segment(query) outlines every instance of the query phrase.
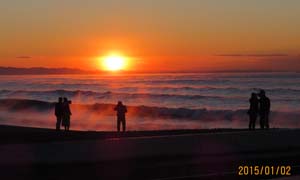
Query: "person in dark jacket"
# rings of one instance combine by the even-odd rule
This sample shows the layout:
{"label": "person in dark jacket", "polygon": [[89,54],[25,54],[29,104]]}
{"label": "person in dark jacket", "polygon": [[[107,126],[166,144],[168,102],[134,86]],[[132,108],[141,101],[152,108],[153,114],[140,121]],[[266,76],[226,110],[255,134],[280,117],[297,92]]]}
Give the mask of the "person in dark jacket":
{"label": "person in dark jacket", "polygon": [[259,106],[259,101],[257,96],[254,92],[253,94],[252,92],[251,97],[249,100],[250,104],[250,107],[248,111],[249,119],[250,120],[249,127],[250,130],[255,130],[255,126],[258,114]]}
{"label": "person in dark jacket", "polygon": [[122,123],[123,131],[124,133],[126,130],[126,119],[127,107],[123,105],[123,104],[120,100],[117,105],[114,109],[116,112],[117,110],[117,129],[119,133],[120,131],[120,127]]}
{"label": "person in dark jacket", "polygon": [[270,100],[266,95],[265,91],[263,90],[261,90],[259,95],[260,97],[259,103],[259,107],[260,123],[261,129],[265,129],[263,128],[269,129],[269,117],[271,105]]}
{"label": "person in dark jacket", "polygon": [[59,131],[60,131],[60,128],[63,116],[63,100],[60,96],[58,101],[59,102],[55,104],[55,115],[57,120],[56,123],[56,130]]}
{"label": "person in dark jacket", "polygon": [[70,101],[66,98],[64,98],[63,107],[63,115],[62,126],[64,126],[65,130],[65,131],[69,131],[70,127],[70,121],[72,113],[71,112],[70,107],[71,101]]}

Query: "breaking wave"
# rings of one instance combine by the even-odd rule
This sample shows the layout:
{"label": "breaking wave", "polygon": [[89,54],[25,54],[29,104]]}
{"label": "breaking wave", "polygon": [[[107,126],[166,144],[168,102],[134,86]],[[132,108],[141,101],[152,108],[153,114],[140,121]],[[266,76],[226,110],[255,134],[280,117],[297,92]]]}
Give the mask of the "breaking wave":
{"label": "breaking wave", "polygon": [[[148,117],[156,119],[174,119],[197,120],[209,121],[216,120],[223,120],[230,121],[236,119],[241,120],[247,118],[247,109],[233,110],[215,110],[199,109],[177,108],[160,107],[138,106],[128,106],[129,116],[140,117]],[[46,112],[53,111],[55,103],[40,101],[32,100],[10,99],[2,99],[0,102],[0,110],[4,110],[13,112],[16,111],[31,111]],[[72,104],[72,109],[93,113],[95,113],[107,116],[115,115],[113,109],[115,105],[111,104],[99,104]],[[299,120],[300,112],[283,112],[273,111],[272,113],[274,117],[276,116],[285,117],[291,120]]]}

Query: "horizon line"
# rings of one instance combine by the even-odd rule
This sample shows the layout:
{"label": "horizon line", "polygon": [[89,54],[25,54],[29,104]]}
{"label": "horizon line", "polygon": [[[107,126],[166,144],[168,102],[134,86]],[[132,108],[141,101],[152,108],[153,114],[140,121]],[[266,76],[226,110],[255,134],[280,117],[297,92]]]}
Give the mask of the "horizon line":
{"label": "horizon line", "polygon": [[[236,69],[228,70],[217,70],[199,71],[191,70],[175,71],[169,70],[171,71],[142,71],[144,72],[138,71],[124,71],[112,72],[100,70],[89,70],[77,68],[57,67],[54,68],[50,67],[10,67],[0,66],[0,75],[45,75],[74,74],[72,75],[79,74],[77,75],[84,74],[155,74],[160,73],[164,74],[171,73],[277,73],[299,73],[300,71],[282,70],[262,70],[264,69],[258,70],[240,70]],[[29,71],[34,69],[36,70],[40,70],[40,72],[31,72]],[[15,70],[15,72],[9,72],[10,68]],[[62,72],[64,71],[69,71],[67,72]],[[22,71],[24,72],[19,72]],[[45,72],[48,71],[50,72]]]}

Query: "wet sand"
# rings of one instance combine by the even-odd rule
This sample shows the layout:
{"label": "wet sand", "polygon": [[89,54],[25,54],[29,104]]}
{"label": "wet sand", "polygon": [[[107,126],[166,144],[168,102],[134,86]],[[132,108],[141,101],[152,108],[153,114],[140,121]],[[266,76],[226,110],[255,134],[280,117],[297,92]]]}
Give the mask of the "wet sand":
{"label": "wet sand", "polygon": [[[299,175],[300,149],[300,129],[276,129],[251,131],[238,129],[191,130],[157,131],[129,132],[122,134],[111,132],[83,132],[75,131],[67,133],[46,129],[14,127],[10,126],[0,126],[0,175],[1,179],[126,179],[239,179],[237,166],[244,165],[292,165],[292,175]],[[274,175],[265,177],[243,177],[243,179],[276,178]]]}

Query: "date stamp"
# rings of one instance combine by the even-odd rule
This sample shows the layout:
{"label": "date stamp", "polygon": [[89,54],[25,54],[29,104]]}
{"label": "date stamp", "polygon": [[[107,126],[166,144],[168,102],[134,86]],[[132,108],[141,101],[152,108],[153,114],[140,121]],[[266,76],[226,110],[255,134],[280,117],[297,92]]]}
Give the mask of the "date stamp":
{"label": "date stamp", "polygon": [[247,166],[239,166],[238,169],[238,176],[290,176],[292,175],[291,170],[292,172],[292,167],[290,166],[249,166],[245,165]]}

